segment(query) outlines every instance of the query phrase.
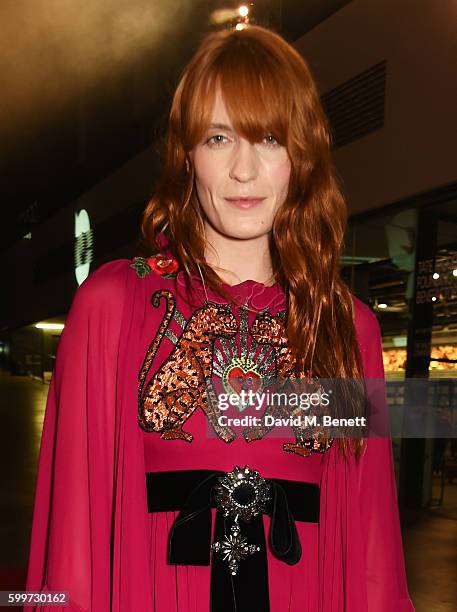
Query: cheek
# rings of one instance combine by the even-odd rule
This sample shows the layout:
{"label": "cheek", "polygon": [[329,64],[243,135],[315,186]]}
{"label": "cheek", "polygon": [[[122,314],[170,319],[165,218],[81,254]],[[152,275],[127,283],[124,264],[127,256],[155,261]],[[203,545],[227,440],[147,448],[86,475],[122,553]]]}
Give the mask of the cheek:
{"label": "cheek", "polygon": [[269,173],[272,187],[278,198],[281,198],[281,201],[286,197],[288,189],[290,179],[291,167],[290,161],[288,159],[273,165],[272,166]]}
{"label": "cheek", "polygon": [[196,186],[200,199],[208,198],[208,195],[216,190],[219,181],[220,171],[217,164],[214,163],[214,159],[210,156],[206,156],[203,152],[195,155],[193,159]]}

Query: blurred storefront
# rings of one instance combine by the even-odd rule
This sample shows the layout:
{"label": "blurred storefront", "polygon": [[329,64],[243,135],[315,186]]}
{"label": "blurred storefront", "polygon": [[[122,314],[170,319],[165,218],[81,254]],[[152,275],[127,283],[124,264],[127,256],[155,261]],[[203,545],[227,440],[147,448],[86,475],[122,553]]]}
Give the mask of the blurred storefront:
{"label": "blurred storefront", "polygon": [[393,439],[395,465],[400,504],[408,508],[429,507],[457,517],[457,439],[451,434],[457,430],[457,190],[455,184],[388,207],[350,218],[343,260],[343,275],[356,295],[372,307],[380,322],[383,338],[383,354],[389,407],[400,407],[407,404],[405,380],[427,378],[428,405],[434,413],[434,419],[444,427],[447,436],[440,439],[436,426],[429,437],[420,438],[411,436]]}

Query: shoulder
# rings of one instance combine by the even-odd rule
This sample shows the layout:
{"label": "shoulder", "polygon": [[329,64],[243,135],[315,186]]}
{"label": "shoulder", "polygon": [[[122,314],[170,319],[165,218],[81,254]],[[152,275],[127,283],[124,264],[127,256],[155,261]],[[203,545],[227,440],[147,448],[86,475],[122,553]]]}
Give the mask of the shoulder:
{"label": "shoulder", "polygon": [[375,337],[380,335],[380,327],[379,322],[375,314],[371,308],[361,300],[351,293],[352,296],[354,312],[354,320],[357,334],[360,338]]}
{"label": "shoulder", "polygon": [[118,259],[107,262],[92,272],[77,290],[73,300],[72,309],[85,310],[92,314],[99,313],[108,317],[112,312],[117,318],[121,313],[127,296],[132,297],[139,291],[139,296],[144,291],[148,292],[153,288],[157,288],[164,285],[163,277],[151,265],[151,258],[147,260],[137,257],[132,259]]}
{"label": "shoulder", "polygon": [[81,359],[85,359],[84,354],[76,351],[83,351],[85,346],[92,345],[97,345],[97,352],[101,353],[115,347],[121,328],[125,300],[127,279],[129,272],[129,259],[117,259],[104,264],[92,272],[76,290],[65,322],[65,326],[59,344],[57,363],[62,364],[69,354],[80,354]]}
{"label": "shoulder", "polygon": [[130,274],[135,275],[134,271],[130,267],[131,260],[125,259],[116,259],[102,265],[90,274],[77,290],[74,299],[81,307],[91,308],[95,308],[101,305],[117,304],[124,299],[128,277]]}

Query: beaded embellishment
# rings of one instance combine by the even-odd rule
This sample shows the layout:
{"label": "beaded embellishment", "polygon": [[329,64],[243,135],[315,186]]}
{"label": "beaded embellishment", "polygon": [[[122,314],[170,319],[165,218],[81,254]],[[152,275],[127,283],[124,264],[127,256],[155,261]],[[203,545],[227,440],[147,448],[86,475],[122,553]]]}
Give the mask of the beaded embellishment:
{"label": "beaded embellishment", "polygon": [[[242,389],[247,390],[246,386],[255,393],[259,393],[273,381],[276,375],[275,354],[271,347],[265,343],[261,346],[248,327],[248,310],[246,305],[239,308],[239,349],[235,337],[223,338],[216,339],[213,354],[213,376],[220,379],[225,392],[239,394]],[[239,406],[237,410],[241,412],[249,406]],[[248,336],[252,339],[249,345]]]}
{"label": "beaded embellishment", "polygon": [[[221,425],[219,421],[220,413],[212,382],[213,377],[220,378],[224,388],[229,393],[238,392],[248,379],[253,390],[259,392],[277,378],[293,378],[294,361],[288,347],[285,323],[285,311],[271,317],[267,309],[258,313],[249,331],[248,312],[246,305],[239,308],[239,326],[230,306],[209,302],[195,311],[187,322],[176,306],[176,299],[171,291],[163,289],[155,292],[151,299],[152,306],[158,308],[163,299],[166,305],[165,314],[157,332],[148,349],[139,374],[138,401],[138,422],[144,431],[160,433],[162,439],[192,441],[193,436],[185,430],[185,425],[196,409],[201,409],[218,436],[228,444],[237,437],[230,427]],[[283,444],[283,450],[305,456],[315,452],[324,452],[331,446],[332,440],[315,435],[310,438],[309,433],[297,427],[293,429],[296,442]],[[145,385],[147,376],[159,347],[165,337],[175,346],[171,353]],[[245,429],[242,435],[248,443],[265,436],[273,427],[260,426]],[[183,331],[179,337],[169,328],[173,319]],[[267,406],[265,413],[278,417],[278,406]],[[240,347],[238,348],[236,337],[238,331]]]}

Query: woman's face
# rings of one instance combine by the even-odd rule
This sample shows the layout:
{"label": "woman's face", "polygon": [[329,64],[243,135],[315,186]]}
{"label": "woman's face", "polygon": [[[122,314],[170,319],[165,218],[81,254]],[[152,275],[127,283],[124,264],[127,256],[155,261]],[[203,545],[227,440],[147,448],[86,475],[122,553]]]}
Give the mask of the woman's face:
{"label": "woman's face", "polygon": [[237,133],[231,123],[222,96],[217,93],[209,127],[203,138],[192,151],[190,156],[194,165],[196,187],[199,201],[206,217],[206,223],[210,224],[213,230],[230,238],[251,239],[267,234],[271,231],[275,214],[284,201],[287,194],[291,167],[289,158],[285,147],[278,144],[272,135],[266,134],[262,142],[252,144]]}

